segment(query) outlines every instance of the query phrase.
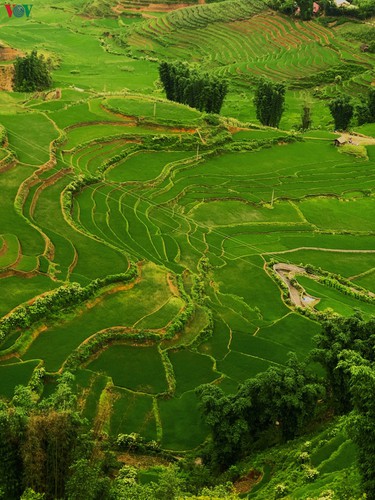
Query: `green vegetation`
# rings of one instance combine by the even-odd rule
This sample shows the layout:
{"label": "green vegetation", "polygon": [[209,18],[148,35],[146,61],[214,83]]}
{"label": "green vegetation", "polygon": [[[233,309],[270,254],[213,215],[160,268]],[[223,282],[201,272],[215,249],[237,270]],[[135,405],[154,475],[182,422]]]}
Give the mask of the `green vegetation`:
{"label": "green vegetation", "polygon": [[124,387],[140,393],[159,393],[164,392],[167,388],[162,361],[155,347],[143,347],[120,345],[113,345],[101,354],[100,357],[89,364],[88,368],[97,372],[102,372],[111,377],[116,386]]}
{"label": "green vegetation", "polygon": [[254,104],[256,108],[257,117],[262,124],[267,126],[278,127],[284,108],[285,85],[281,84],[273,84],[272,82],[262,79],[259,83],[256,90],[254,100]]}
{"label": "green vegetation", "polygon": [[329,108],[331,113],[334,120],[336,130],[347,130],[348,126],[353,115],[353,107],[348,96],[339,97],[329,103]]}
{"label": "green vegetation", "polygon": [[[267,5],[261,1],[228,0],[180,7],[170,0],[154,5],[145,0],[80,2],[35,0],[31,17],[3,19],[0,57],[2,89],[11,89],[13,65],[22,77],[16,89],[0,91],[0,312],[0,498],[90,500],[204,498],[237,499],[239,494],[254,500],[332,498],[359,500],[363,494],[373,497],[374,410],[373,406],[374,240],[375,94],[372,88],[374,67],[369,24],[361,21],[373,8],[364,0],[346,11],[325,2],[312,14],[313,2],[278,2]],[[26,81],[21,61],[31,61],[36,73]]]}
{"label": "green vegetation", "polygon": [[45,90],[51,86],[52,82],[49,66],[49,62],[45,60],[43,55],[38,56],[37,51],[33,50],[30,54],[22,58],[17,57],[14,66],[13,89],[17,92],[29,92]]}
{"label": "green vegetation", "polygon": [[189,105],[191,107],[210,113],[220,113],[228,88],[227,82],[215,77],[210,76],[208,73],[199,73],[198,71],[189,69],[188,65],[180,63],[174,63],[162,62],[159,67],[159,75],[165,91],[167,99]]}

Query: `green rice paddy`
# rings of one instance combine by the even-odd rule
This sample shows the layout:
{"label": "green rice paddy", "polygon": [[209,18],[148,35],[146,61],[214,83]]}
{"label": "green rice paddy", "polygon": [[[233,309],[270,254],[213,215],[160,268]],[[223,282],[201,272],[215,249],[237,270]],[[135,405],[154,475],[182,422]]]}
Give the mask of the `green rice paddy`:
{"label": "green rice paddy", "polygon": [[[79,8],[64,0],[58,10],[38,0],[34,3],[34,16],[24,25],[21,20],[3,22],[1,39],[10,46],[26,52],[32,46],[52,58],[54,86],[61,89],[61,96],[0,92],[0,122],[8,136],[0,152],[0,316],[63,284],[88,285],[94,280],[126,272],[134,262],[139,274],[129,283],[115,281],[85,301],[48,319],[43,318],[25,330],[15,329],[0,343],[0,397],[10,399],[17,384],[27,384],[39,363],[53,376],[64,370],[66,361],[83,346],[115,331],[120,336],[95,350],[75,368],[77,394],[83,415],[115,438],[120,433],[139,433],[148,440],[158,440],[165,449],[181,451],[198,447],[208,434],[199,416],[195,388],[204,383],[218,384],[227,394],[235,391],[238,384],[271,366],[283,366],[291,350],[304,360],[314,346],[313,338],[321,329],[318,322],[301,315],[283,297],[279,286],[265,267],[271,261],[314,266],[341,275],[374,294],[374,207],[375,163],[374,146],[367,146],[368,160],[342,154],[333,145],[334,133],[325,101],[309,93],[308,79],[334,65],[357,64],[359,74],[374,63],[370,55],[348,46],[337,30],[313,21],[306,23],[268,12],[260,0],[241,7],[238,0],[230,0],[230,10],[223,3],[199,5],[131,22],[128,18],[94,19],[76,15]],[[206,70],[230,79],[230,90],[222,110],[221,125],[208,125],[209,119],[197,110],[165,100],[158,81],[158,61],[164,58],[202,62]],[[287,107],[279,130],[259,127],[252,102],[251,82],[260,74],[288,82]],[[301,275],[297,281],[319,300],[316,311],[332,310],[346,316],[360,309],[366,317],[374,313],[374,305],[342,293]],[[339,470],[352,451],[348,442],[329,442],[314,459],[326,474]],[[313,125],[320,128],[293,137],[307,91],[313,106]],[[366,71],[342,84],[360,95],[369,82]],[[374,136],[372,124],[358,128],[358,132]],[[327,94],[336,92],[336,83],[325,82]],[[47,382],[44,397],[52,392],[56,384]],[[207,15],[214,16],[215,23],[207,23]],[[5,163],[12,152],[14,163]]]}

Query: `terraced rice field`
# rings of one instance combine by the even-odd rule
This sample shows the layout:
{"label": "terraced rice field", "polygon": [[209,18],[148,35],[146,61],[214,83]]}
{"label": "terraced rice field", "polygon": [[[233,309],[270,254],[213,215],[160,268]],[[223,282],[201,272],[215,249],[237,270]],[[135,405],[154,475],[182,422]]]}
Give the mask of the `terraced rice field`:
{"label": "terraced rice field", "polygon": [[[197,410],[195,388],[204,383],[219,384],[227,394],[235,391],[240,382],[272,366],[283,366],[292,350],[303,360],[314,346],[313,339],[320,327],[313,312],[306,318],[287,300],[271,270],[270,261],[312,266],[343,277],[366,297],[356,298],[303,276],[296,276],[306,291],[320,299],[315,310],[331,309],[346,316],[358,308],[366,317],[374,313],[375,226],[371,211],[374,202],[375,146],[367,146],[368,160],[341,153],[332,145],[333,131],[319,130],[295,136],[288,131],[262,128],[223,120],[220,126],[210,126],[203,113],[165,100],[158,85],[156,60],[132,59],[131,55],[199,61],[209,70],[229,77],[233,87],[261,74],[298,83],[317,72],[348,61],[367,68],[370,56],[355,52],[336,36],[335,30],[269,13],[261,2],[230,1],[225,3],[198,5],[127,25],[126,36],[129,46],[118,47],[102,30],[122,31],[121,19],[93,19],[72,15],[69,5],[61,4],[60,32],[51,21],[55,11],[39,1],[41,31],[31,19],[19,37],[7,22],[3,27],[4,40],[24,51],[30,44],[54,56],[67,45],[75,47],[54,71],[55,84],[62,88],[61,99],[48,99],[44,95],[0,94],[0,124],[7,129],[0,156],[0,309],[3,325],[61,291],[74,290],[81,298],[24,325],[11,327],[0,344],[0,397],[11,398],[16,384],[26,384],[37,367],[44,366],[47,372],[43,398],[52,393],[57,375],[67,369],[74,372],[81,409],[96,431],[104,430],[114,437],[120,433],[140,432],[146,439],[157,439],[165,449],[186,450],[198,446],[207,435]],[[337,443],[337,462],[322,462],[329,472],[343,460],[348,452],[346,443]],[[231,96],[223,109],[244,121],[255,110],[237,112]],[[250,92],[237,101],[250,103]],[[288,110],[286,121],[294,122],[293,112]],[[361,132],[373,134],[369,124]],[[298,91],[287,98],[298,100]]]}
{"label": "terraced rice field", "polygon": [[266,76],[276,81],[285,80],[297,87],[303,85],[305,80],[319,72],[341,64],[351,63],[358,64],[358,73],[363,72],[370,67],[368,58],[354,52],[348,44],[337,38],[333,29],[324,27],[314,21],[302,22],[267,10],[259,3],[253,3],[244,10],[246,4],[233,1],[228,15],[217,15],[214,21],[208,24],[207,20],[210,16],[210,5],[200,5],[167,14],[134,26],[127,40],[130,45],[137,54],[145,54],[155,57],[169,59],[193,60],[200,64],[204,61],[204,66],[213,70],[220,75],[230,77],[232,82],[246,82],[260,76]]}
{"label": "terraced rice field", "polygon": [[[312,347],[318,324],[293,312],[281,299],[279,287],[263,267],[271,257],[284,261],[314,265],[341,274],[364,286],[375,265],[372,235],[375,229],[370,210],[374,180],[374,162],[340,154],[325,138],[278,144],[252,152],[213,152],[196,130],[154,124],[142,125],[132,111],[135,103],[119,97],[108,101],[71,105],[68,111],[50,111],[43,119],[53,132],[49,140],[67,134],[54,159],[44,155],[49,145],[36,146],[36,157],[31,163],[20,153],[20,161],[1,174],[2,186],[10,194],[2,199],[10,218],[3,225],[1,260],[3,285],[15,292],[4,295],[3,314],[35,295],[75,280],[86,286],[92,279],[126,271],[131,260],[141,262],[137,280],[128,286],[114,284],[96,298],[85,302],[65,317],[39,323],[29,332],[16,332],[2,343],[4,374],[19,370],[20,382],[40,361],[51,374],[63,369],[74,350],[110,331],[122,332],[122,338],[82,363],[83,373],[102,377],[85,388],[87,414],[95,420],[101,394],[105,391],[113,409],[109,416],[111,433],[136,431],[160,440],[166,448],[185,449],[196,446],[205,434],[193,403],[195,387],[203,383],[218,383],[227,391],[233,391],[238,383],[274,364],[283,366],[291,349],[304,358]],[[374,306],[299,278],[307,291],[320,297],[319,310],[329,307],[344,315],[359,307],[366,315],[374,313]],[[174,339],[163,340],[169,327],[187,306],[188,299],[195,305],[189,319]],[[250,130],[235,138],[244,144],[257,138],[273,141],[275,135]],[[71,181],[80,178],[92,179],[75,189],[69,209],[62,200]],[[16,154],[20,145],[19,135],[8,118],[9,141]],[[154,337],[145,343],[134,340],[134,332],[150,331]],[[171,114],[173,105],[159,105],[160,119]],[[211,335],[201,341],[195,340],[212,322]],[[151,147],[161,135],[171,145]],[[10,395],[9,381],[2,390],[5,397]],[[174,397],[166,401],[159,397],[166,392]],[[140,100],[140,110],[147,109],[147,102]],[[193,434],[181,431],[182,427],[195,430]],[[183,276],[178,287],[174,275]],[[180,414],[179,425],[174,424],[176,414]],[[35,137],[24,141],[25,148]]]}

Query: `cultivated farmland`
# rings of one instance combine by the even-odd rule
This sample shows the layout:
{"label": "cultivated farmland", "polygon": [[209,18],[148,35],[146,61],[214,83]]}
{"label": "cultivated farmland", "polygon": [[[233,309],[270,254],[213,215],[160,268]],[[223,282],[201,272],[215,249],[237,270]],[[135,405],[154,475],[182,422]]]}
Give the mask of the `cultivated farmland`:
{"label": "cultivated farmland", "polygon": [[[359,310],[367,319],[375,314],[374,279],[375,265],[374,226],[375,145],[365,145],[366,156],[348,154],[333,145],[334,132],[325,99],[335,94],[338,85],[329,70],[334,67],[346,73],[342,86],[360,97],[374,80],[374,56],[347,42],[336,27],[312,21],[302,22],[269,10],[261,0],[247,4],[239,0],[230,0],[217,4],[200,4],[138,19],[125,10],[141,9],[147,4],[124,4],[113,17],[86,16],[64,0],[58,10],[36,1],[34,18],[25,24],[19,19],[5,22],[1,35],[3,43],[25,52],[31,45],[52,58],[54,85],[62,91],[57,98],[44,91],[33,94],[9,92],[0,94],[0,122],[4,130],[0,159],[1,208],[0,225],[0,398],[11,399],[15,386],[28,383],[35,369],[45,368],[43,399],[53,391],[57,377],[68,370],[76,374],[76,391],[83,414],[96,429],[114,437],[135,432],[169,450],[181,452],[199,447],[209,432],[200,418],[195,389],[202,384],[217,384],[227,395],[235,392],[238,384],[270,367],[284,367],[292,350],[303,361],[312,350],[322,314],[349,316]],[[166,100],[158,82],[157,62],[163,59],[187,60],[229,80],[231,88],[220,117],[211,118],[196,109]],[[287,108],[279,129],[264,128],[255,117],[252,84],[259,75],[288,82]],[[327,475],[343,462],[351,445],[341,434],[313,452],[312,458]],[[298,307],[272,266],[278,262],[299,268],[290,276],[300,293],[317,299],[313,307]],[[311,89],[314,131],[296,132],[301,103]],[[352,126],[366,137],[373,135],[372,125]]]}

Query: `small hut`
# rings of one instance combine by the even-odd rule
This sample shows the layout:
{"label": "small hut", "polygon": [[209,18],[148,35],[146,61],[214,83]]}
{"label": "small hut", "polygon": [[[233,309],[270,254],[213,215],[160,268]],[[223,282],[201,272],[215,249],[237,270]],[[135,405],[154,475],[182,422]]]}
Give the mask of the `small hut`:
{"label": "small hut", "polygon": [[343,145],[347,143],[347,139],[343,136],[340,137],[335,139],[334,141],[334,145],[338,147]]}

